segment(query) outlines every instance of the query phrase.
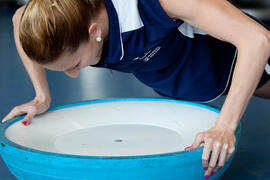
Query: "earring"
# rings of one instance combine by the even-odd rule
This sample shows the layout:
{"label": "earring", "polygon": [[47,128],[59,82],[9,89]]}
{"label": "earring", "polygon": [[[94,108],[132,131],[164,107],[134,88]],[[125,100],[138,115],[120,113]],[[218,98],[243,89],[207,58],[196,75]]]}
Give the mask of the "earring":
{"label": "earring", "polygon": [[102,40],[102,38],[101,37],[97,37],[96,40],[97,42],[101,42]]}

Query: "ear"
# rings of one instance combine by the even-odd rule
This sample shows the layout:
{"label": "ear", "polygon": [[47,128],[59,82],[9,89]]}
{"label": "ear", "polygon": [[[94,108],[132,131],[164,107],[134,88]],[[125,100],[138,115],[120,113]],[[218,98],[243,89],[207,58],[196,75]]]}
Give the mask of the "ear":
{"label": "ear", "polygon": [[102,32],[101,27],[96,24],[97,23],[93,23],[89,26],[88,31],[90,36],[89,37],[93,36],[96,40],[97,37],[102,37]]}

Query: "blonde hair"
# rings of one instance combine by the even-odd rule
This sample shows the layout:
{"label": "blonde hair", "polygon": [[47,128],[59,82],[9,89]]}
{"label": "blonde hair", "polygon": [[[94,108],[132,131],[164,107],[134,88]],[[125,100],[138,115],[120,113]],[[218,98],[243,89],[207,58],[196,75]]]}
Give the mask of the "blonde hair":
{"label": "blonde hair", "polygon": [[54,61],[64,52],[75,52],[81,43],[87,40],[89,36],[88,31],[88,27],[92,19],[96,17],[104,3],[103,0],[30,0],[27,4],[21,19],[19,30],[19,36],[22,47],[29,58],[41,64],[49,63]]}

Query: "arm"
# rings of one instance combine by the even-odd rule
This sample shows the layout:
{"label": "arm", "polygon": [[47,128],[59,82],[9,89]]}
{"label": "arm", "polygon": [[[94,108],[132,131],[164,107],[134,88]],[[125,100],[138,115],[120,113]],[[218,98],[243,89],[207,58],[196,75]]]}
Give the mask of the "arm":
{"label": "arm", "polygon": [[[170,17],[181,19],[192,25],[197,27],[212,36],[218,39],[229,42],[236,46],[238,50],[238,56],[230,90],[224,105],[222,108],[220,117],[216,123],[216,125],[229,126],[229,128],[234,131],[237,127],[238,123],[244,112],[248,103],[256,88],[269,56],[270,50],[270,37],[269,33],[266,29],[243,13],[228,2],[224,0],[160,0],[160,2]],[[186,4],[183,7],[182,4]],[[246,73],[247,70],[250,73]]]}
{"label": "arm", "polygon": [[46,77],[46,73],[45,71],[40,65],[28,58],[23,49],[19,40],[19,25],[21,16],[24,10],[25,6],[22,7],[18,9],[13,17],[14,37],[16,46],[21,59],[30,77],[34,87],[36,94],[36,96],[34,100],[24,105],[18,106],[14,108],[13,109],[2,121],[4,122],[5,121],[16,116],[26,113],[29,114],[25,117],[24,121],[25,119],[29,124],[32,118],[35,114],[39,114],[46,111],[49,107],[50,106],[51,98],[50,94]]}
{"label": "arm", "polygon": [[219,157],[219,162],[218,166],[224,166],[225,160],[224,151],[228,151],[228,154],[232,154],[234,151],[235,140],[232,136],[253,94],[262,74],[270,53],[270,38],[269,31],[247,16],[228,2],[224,0],[160,0],[161,5],[170,17],[183,20],[192,25],[197,27],[212,36],[218,39],[229,42],[237,47],[238,51],[238,55],[235,69],[233,75],[232,83],[228,94],[219,116],[213,128],[206,132],[198,134],[192,147],[198,147],[204,141],[205,145],[202,157],[202,163],[204,167],[208,166],[208,160],[211,150],[212,152],[209,170],[206,174],[210,174],[214,167],[217,166],[217,160]]}

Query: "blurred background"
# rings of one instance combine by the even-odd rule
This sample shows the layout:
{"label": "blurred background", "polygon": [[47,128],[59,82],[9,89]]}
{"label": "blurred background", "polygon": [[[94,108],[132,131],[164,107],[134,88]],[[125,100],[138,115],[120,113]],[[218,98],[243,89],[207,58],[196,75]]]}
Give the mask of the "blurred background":
{"label": "blurred background", "polygon": [[[141,83],[135,78],[131,74],[127,74],[109,70],[89,67],[82,70],[78,78],[74,79],[67,77],[63,72],[58,72],[46,71],[52,98],[51,106],[53,107],[64,104],[95,99],[130,97],[161,97],[151,89]],[[241,180],[239,179],[252,180],[270,180],[270,155],[269,151],[270,147],[270,112],[270,100],[253,97],[242,119],[242,132],[238,149],[230,167],[220,180]],[[12,17],[18,7],[25,3],[27,0],[0,0],[0,94],[0,120],[15,106],[31,100],[35,95],[31,82],[21,62],[14,43],[12,23]],[[270,0],[233,0],[232,3],[242,10],[256,17],[266,23],[270,25]],[[15,180],[8,170],[0,157],[0,180]],[[221,108],[225,98],[224,96],[208,104]]]}
{"label": "blurred background", "polygon": [[[228,0],[238,7],[256,17],[262,20],[266,21],[270,21],[270,0]],[[1,6],[9,6],[20,5],[24,4],[29,0],[0,0]]]}
{"label": "blurred background", "polygon": [[[262,20],[266,21],[270,21],[270,0],[228,0],[238,7],[256,17]],[[0,0],[1,6],[13,6],[25,4],[28,0]]]}
{"label": "blurred background", "polygon": [[247,12],[252,15],[264,21],[270,22],[270,0],[231,0],[232,3],[244,11]]}

